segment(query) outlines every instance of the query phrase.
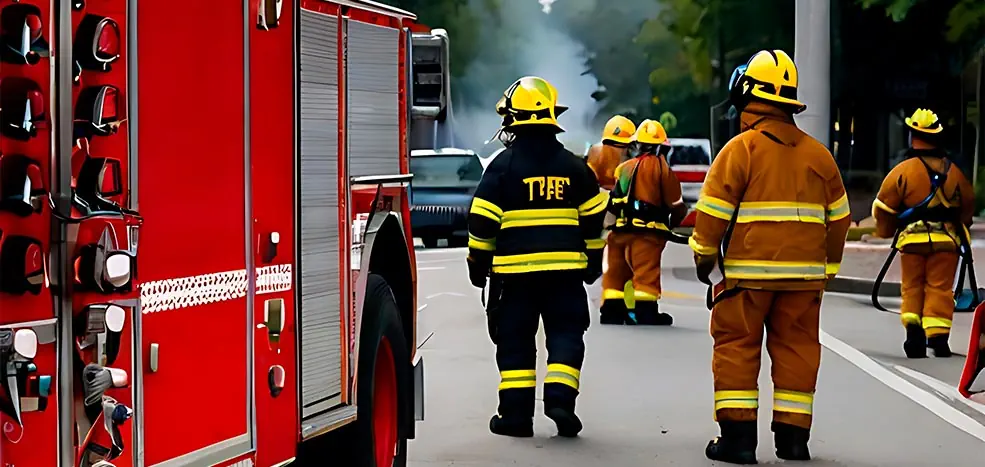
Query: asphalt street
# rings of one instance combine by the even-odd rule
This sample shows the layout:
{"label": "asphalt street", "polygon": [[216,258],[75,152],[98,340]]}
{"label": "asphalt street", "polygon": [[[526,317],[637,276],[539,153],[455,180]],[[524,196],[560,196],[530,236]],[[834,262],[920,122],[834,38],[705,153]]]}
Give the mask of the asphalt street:
{"label": "asphalt street", "polygon": [[[418,250],[419,325],[418,344],[425,361],[426,416],[408,450],[411,467],[454,466],[559,466],[693,466],[728,465],[708,461],[702,454],[707,441],[718,433],[712,417],[711,340],[708,331],[709,313],[704,305],[704,289],[690,269],[690,251],[674,245],[665,252],[662,309],[674,315],[675,325],[669,328],[599,326],[597,312],[599,284],[589,287],[594,319],[586,338],[588,348],[577,410],[586,426],[579,439],[556,438],[553,423],[538,413],[533,439],[516,439],[494,436],[488,432],[488,418],[495,412],[498,378],[478,291],[468,284],[464,249]],[[815,424],[811,441],[814,466],[981,466],[985,455],[985,406],[963,400],[955,389],[964,358],[908,360],[902,356],[902,331],[896,314],[875,311],[865,298],[826,293],[822,312],[822,364],[815,405]],[[759,458],[761,464],[776,464],[769,427],[771,391],[767,358],[760,379],[761,396]],[[967,351],[970,315],[957,315],[951,346],[960,355]],[[539,370],[542,379],[546,367],[542,334]]]}

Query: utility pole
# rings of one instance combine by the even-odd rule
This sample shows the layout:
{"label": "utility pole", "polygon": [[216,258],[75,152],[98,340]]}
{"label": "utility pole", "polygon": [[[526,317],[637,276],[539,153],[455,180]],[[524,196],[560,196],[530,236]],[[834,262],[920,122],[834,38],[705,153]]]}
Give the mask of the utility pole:
{"label": "utility pole", "polygon": [[830,111],[831,102],[830,89],[831,74],[830,69],[830,2],[826,0],[795,0],[795,61],[798,65],[799,83],[798,99],[809,107],[795,118],[799,127],[830,149],[831,124]]}

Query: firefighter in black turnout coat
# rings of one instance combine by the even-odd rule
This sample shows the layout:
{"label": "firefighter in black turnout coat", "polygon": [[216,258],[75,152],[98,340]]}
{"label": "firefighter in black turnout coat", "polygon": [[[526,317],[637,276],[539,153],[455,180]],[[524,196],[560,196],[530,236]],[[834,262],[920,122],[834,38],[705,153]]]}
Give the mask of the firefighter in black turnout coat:
{"label": "firefighter in black turnout coat", "polygon": [[543,391],[545,415],[556,423],[559,435],[571,438],[579,433],[583,425],[574,412],[585,348],[584,335],[590,321],[588,298],[583,283],[592,284],[601,276],[603,247],[602,226],[609,195],[600,189],[594,174],[585,161],[565,149],[555,136],[562,131],[556,117],[567,108],[557,105],[557,90],[540,77],[524,77],[509,86],[496,107],[504,122],[497,135],[507,148],[488,166],[475,193],[468,218],[469,242],[468,268],[472,285],[484,289],[488,276],[502,289],[491,333],[497,345],[496,359],[501,375],[498,412],[490,421],[490,429],[494,434],[518,437],[532,437],[536,384],[536,334],[542,317],[547,340],[548,366]]}

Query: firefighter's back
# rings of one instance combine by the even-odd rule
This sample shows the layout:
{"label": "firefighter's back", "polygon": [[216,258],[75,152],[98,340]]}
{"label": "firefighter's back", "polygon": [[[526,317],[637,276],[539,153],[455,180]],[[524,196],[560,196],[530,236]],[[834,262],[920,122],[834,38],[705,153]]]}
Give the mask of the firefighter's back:
{"label": "firefighter's back", "polygon": [[598,192],[598,185],[585,162],[565,149],[552,137],[529,136],[518,140],[511,148],[504,151],[490,167],[500,198],[498,203],[503,212],[492,269],[494,273],[511,274],[582,269],[586,267],[585,245],[579,224],[579,206]]}
{"label": "firefighter's back", "polygon": [[[944,157],[911,157],[898,164],[887,176],[887,180],[895,184],[901,192],[902,202],[897,208],[911,208],[918,205],[926,199],[931,192],[932,188],[931,175],[928,168],[938,173],[942,173],[947,165],[949,165],[944,183],[940,187],[940,193],[943,199],[953,206],[960,206],[962,210],[973,214],[973,201],[974,197],[971,185],[958,166],[952,163],[948,164]],[[966,219],[962,215],[962,221],[970,222],[970,216]],[[930,204],[937,205],[933,200]]]}
{"label": "firefighter's back", "polygon": [[600,143],[594,145],[590,148],[586,159],[588,164],[594,172],[601,187],[611,191],[616,181],[615,172],[617,167],[623,160],[626,149]]}
{"label": "firefighter's back", "polygon": [[634,199],[640,200],[655,206],[669,206],[681,199],[681,193],[680,183],[664,158],[653,155],[645,155],[622,163],[616,170],[616,183],[622,184],[623,192],[627,189],[634,172],[636,172],[632,195]]}
{"label": "firefighter's back", "polygon": [[[728,156],[720,161],[729,165],[725,171],[714,171],[720,176],[745,178],[745,182],[726,259],[726,278],[752,280],[824,280],[827,257],[828,231],[826,226],[831,210],[844,194],[838,167],[826,147],[790,123],[768,119],[760,126],[742,133],[727,144],[723,151]],[[714,185],[731,183],[726,179],[712,184]]]}

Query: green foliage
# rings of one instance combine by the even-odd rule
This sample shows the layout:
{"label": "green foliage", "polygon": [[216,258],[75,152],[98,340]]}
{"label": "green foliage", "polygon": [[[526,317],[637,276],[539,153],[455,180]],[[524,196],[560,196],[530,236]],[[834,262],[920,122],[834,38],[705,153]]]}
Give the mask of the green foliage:
{"label": "green foliage", "polygon": [[[947,24],[947,39],[952,42],[959,42],[967,40],[974,41],[981,40],[985,26],[985,1],[979,0],[958,0],[951,8],[948,15]],[[929,3],[930,0],[855,0],[863,8],[883,8],[888,16],[898,22],[903,21],[912,8],[919,3]],[[942,0],[934,0],[935,4],[939,5]]]}
{"label": "green foliage", "polygon": [[678,126],[678,121],[676,117],[673,113],[669,112],[665,112],[661,114],[658,120],[665,129],[665,130],[669,132],[674,130]]}
{"label": "green foliage", "polygon": [[445,28],[452,39],[450,51],[450,70],[453,76],[461,76],[477,54],[480,46],[479,35],[481,24],[490,16],[490,12],[496,12],[500,7],[500,0],[380,0],[383,3],[415,13],[421,23],[436,28]]}
{"label": "green foliage", "polygon": [[661,7],[660,13],[644,22],[634,40],[644,49],[651,69],[648,82],[653,92],[651,113],[670,112],[680,119],[676,134],[704,136],[709,135],[709,108],[726,97],[727,80],[732,70],[758,50],[768,48],[792,49],[793,35],[793,8],[790,0],[760,0],[753,9],[746,0],[656,0]]}

